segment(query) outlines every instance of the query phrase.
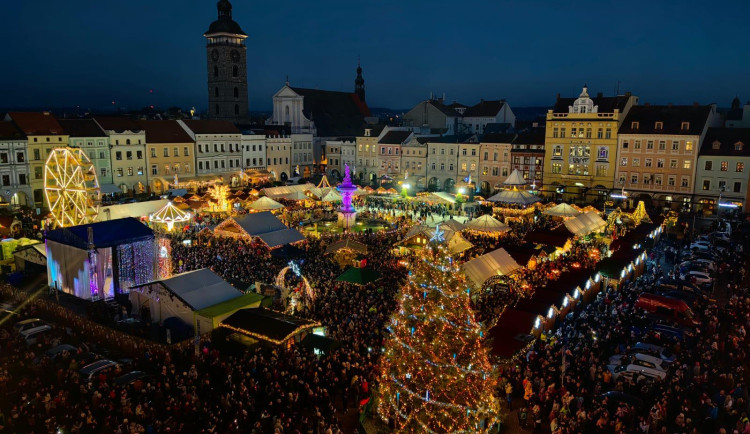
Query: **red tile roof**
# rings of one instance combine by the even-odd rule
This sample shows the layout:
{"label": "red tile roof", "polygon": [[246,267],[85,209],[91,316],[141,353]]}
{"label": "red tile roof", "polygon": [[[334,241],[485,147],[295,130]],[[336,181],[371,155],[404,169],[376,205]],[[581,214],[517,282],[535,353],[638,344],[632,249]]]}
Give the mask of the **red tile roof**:
{"label": "red tile roof", "polygon": [[19,129],[11,122],[0,122],[0,139],[9,140],[14,140],[25,139],[25,137]]}
{"label": "red tile roof", "polygon": [[217,120],[182,120],[194,134],[240,134],[241,132],[232,122]]}
{"label": "red tile roof", "polygon": [[97,116],[94,119],[103,129],[119,133],[127,131],[142,131],[143,129],[136,120],[128,117],[101,117]]}
{"label": "red tile roof", "polygon": [[106,137],[105,133],[99,125],[92,119],[62,119],[57,122],[62,126],[65,133],[72,137]]}
{"label": "red tile roof", "polygon": [[65,134],[61,126],[50,112],[10,112],[8,115],[20,130],[27,135],[60,135]]}
{"label": "red tile roof", "polygon": [[164,120],[144,121],[140,120],[136,122],[146,131],[146,143],[192,143],[193,139],[188,134],[175,120]]}

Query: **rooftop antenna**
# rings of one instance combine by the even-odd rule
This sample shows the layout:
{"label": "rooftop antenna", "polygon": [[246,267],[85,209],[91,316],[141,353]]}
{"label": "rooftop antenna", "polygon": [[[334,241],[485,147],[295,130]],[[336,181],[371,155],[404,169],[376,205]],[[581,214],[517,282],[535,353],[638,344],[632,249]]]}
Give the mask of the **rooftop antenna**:
{"label": "rooftop antenna", "polygon": [[616,96],[620,94],[620,80],[617,80],[616,84],[616,88],[615,95]]}

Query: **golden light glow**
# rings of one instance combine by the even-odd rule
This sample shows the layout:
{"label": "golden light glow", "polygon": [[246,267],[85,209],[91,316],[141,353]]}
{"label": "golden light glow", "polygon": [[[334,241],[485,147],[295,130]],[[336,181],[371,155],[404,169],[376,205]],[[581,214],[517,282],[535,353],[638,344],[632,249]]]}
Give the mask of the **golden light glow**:
{"label": "golden light glow", "polygon": [[46,162],[44,172],[45,197],[47,205],[53,217],[55,227],[68,227],[95,222],[99,209],[100,191],[96,173],[96,169],[87,156],[81,149],[65,148],[55,148],[50,154]]}

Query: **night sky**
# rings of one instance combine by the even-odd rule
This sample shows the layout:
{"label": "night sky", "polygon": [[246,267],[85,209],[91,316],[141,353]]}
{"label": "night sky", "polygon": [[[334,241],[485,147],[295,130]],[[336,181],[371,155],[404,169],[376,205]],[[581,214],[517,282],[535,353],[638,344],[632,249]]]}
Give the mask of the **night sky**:
{"label": "night sky", "polygon": [[[613,93],[617,83],[641,97],[641,103],[714,103],[727,107],[736,94],[744,101],[750,100],[750,40],[747,30],[750,2],[743,0],[715,3],[706,1],[579,1],[571,8],[558,1],[480,1],[360,0],[276,1],[234,0],[234,18],[248,35],[248,72],[251,110],[270,110],[272,94],[282,86],[287,75],[294,86],[353,91],[357,55],[361,55],[370,107],[408,108],[435,92],[471,105],[483,99],[507,98],[512,106],[552,105],[557,93],[575,97],[585,81],[593,92]],[[0,107],[111,107],[111,101],[132,109],[148,105],[205,108],[207,99],[204,31],[216,17],[215,0],[135,0],[121,1],[65,0],[1,0],[0,5],[4,52],[0,76]]]}

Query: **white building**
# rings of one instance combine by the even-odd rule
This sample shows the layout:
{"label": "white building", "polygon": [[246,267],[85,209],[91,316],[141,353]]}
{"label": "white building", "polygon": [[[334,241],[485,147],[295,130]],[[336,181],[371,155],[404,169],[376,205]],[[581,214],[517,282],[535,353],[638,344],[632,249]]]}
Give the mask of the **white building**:
{"label": "white building", "polygon": [[294,176],[301,176],[305,178],[309,178],[312,176],[314,163],[313,158],[313,135],[309,133],[291,134],[291,136],[292,141],[291,158],[292,169]]}
{"label": "white building", "polygon": [[[95,121],[107,134],[111,148],[111,164],[113,176],[113,184],[123,193],[146,193],[148,184],[148,176],[145,170],[138,170],[146,166],[145,154],[146,134],[144,129],[135,121],[126,117],[95,117]],[[103,184],[102,193],[111,193],[112,191],[105,191]]]}
{"label": "white building", "polygon": [[232,186],[238,186],[241,178],[243,153],[242,142],[242,135],[240,131],[232,122],[219,120],[179,120],[177,121],[195,142],[196,174],[199,180],[203,178],[207,179],[222,175],[225,182]]}
{"label": "white building", "polygon": [[242,160],[244,164],[244,169],[262,170],[266,169],[266,138],[264,134],[242,134],[241,138],[242,150]]}
{"label": "white building", "polygon": [[516,117],[507,103],[503,100],[487,101],[481,99],[480,103],[466,109],[463,113],[463,117],[459,122],[466,127],[458,132],[464,133],[484,134],[488,125],[508,124],[511,128],[515,126]]}
{"label": "white building", "polygon": [[27,150],[27,138],[12,122],[0,122],[0,203],[16,205],[33,206],[31,199],[31,191]]}
{"label": "white building", "polygon": [[750,171],[750,128],[709,128],[705,135],[698,157],[695,188],[695,197],[699,209],[706,213],[715,213],[721,210],[715,206],[721,202],[722,207],[731,208],[737,207],[746,211],[748,191],[748,171]]}

